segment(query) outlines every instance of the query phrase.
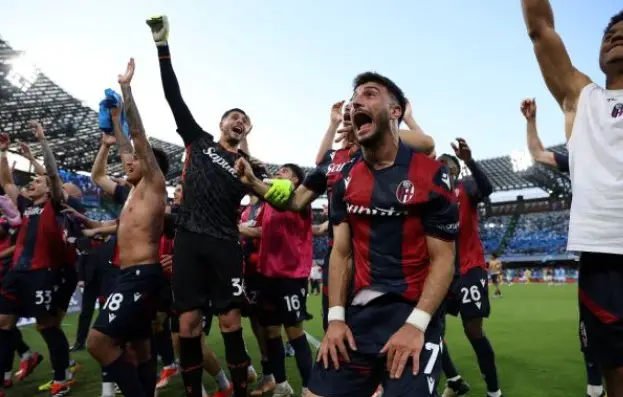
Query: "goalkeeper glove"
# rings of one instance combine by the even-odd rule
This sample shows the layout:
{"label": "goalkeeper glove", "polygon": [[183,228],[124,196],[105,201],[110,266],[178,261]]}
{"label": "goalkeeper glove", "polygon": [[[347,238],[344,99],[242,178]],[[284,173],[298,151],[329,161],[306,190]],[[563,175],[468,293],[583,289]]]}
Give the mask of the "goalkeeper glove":
{"label": "goalkeeper glove", "polygon": [[168,19],[166,15],[161,16],[153,17],[146,21],[147,25],[151,28],[152,34],[154,40],[158,46],[166,45],[167,43],[169,31],[169,24]]}
{"label": "goalkeeper glove", "polygon": [[284,179],[265,179],[263,182],[271,186],[264,197],[268,202],[279,207],[283,207],[290,198],[294,190],[294,186],[290,180]]}

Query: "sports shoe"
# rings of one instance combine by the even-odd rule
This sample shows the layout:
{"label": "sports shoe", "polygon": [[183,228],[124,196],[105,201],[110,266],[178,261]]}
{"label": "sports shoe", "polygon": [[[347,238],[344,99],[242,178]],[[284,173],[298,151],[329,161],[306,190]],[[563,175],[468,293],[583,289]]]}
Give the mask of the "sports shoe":
{"label": "sports shoe", "polygon": [[53,382],[50,389],[50,393],[49,396],[52,397],[62,397],[67,395],[70,391],[70,387],[68,383],[63,383]]}
{"label": "sports shoe", "polygon": [[257,397],[262,396],[263,394],[275,389],[276,387],[276,383],[273,376],[268,377],[262,376],[258,386],[250,392],[250,396]]}
{"label": "sports shoe", "polygon": [[233,395],[233,384],[230,382],[229,386],[225,389],[216,391],[212,396],[213,397],[229,397]]}
{"label": "sports shoe", "polygon": [[287,381],[284,381],[284,382],[277,385],[273,391],[273,397],[291,397],[294,395],[294,391]]}
{"label": "sports shoe", "polygon": [[247,383],[250,384],[251,384],[255,383],[258,379],[258,375],[254,367],[253,366],[249,366],[248,368]]}
{"label": "sports shoe", "polygon": [[[39,386],[38,389],[40,391],[47,391],[51,390],[53,385],[55,384],[54,380],[51,380]],[[74,378],[72,377],[65,382],[68,387],[74,385],[76,382]]]}
{"label": "sports shoe", "polygon": [[69,351],[72,352],[76,352],[83,351],[86,349],[86,345],[84,343],[80,343],[76,342],[70,347]]}
{"label": "sports shoe", "polygon": [[179,369],[175,366],[171,366],[169,367],[165,367],[161,370],[159,379],[156,385],[156,388],[159,389],[166,387],[169,383],[173,377],[179,374]]}
{"label": "sports shoe", "polygon": [[20,366],[19,370],[15,373],[15,377],[16,377],[21,381],[31,374],[34,370],[44,359],[44,357],[35,351],[28,359],[24,359],[20,361]]}
{"label": "sports shoe", "polygon": [[293,357],[295,356],[295,352],[293,348],[289,342],[287,342],[284,347],[286,357]]}
{"label": "sports shoe", "polygon": [[471,389],[468,383],[461,378],[457,380],[453,381],[448,381],[445,389],[441,397],[457,397],[466,395]]}
{"label": "sports shoe", "polygon": [[383,395],[383,389],[381,385],[379,385],[376,390],[372,395],[371,397],[382,397]]}

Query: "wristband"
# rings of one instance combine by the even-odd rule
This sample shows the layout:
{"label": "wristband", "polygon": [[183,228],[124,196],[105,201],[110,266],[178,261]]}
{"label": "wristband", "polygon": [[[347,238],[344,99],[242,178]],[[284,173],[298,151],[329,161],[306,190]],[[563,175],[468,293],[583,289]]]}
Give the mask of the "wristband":
{"label": "wristband", "polygon": [[329,308],[327,316],[327,322],[330,322],[335,320],[338,321],[345,321],[345,308],[341,306],[334,306]]}
{"label": "wristband", "polygon": [[415,308],[411,313],[407,319],[406,323],[410,324],[417,328],[423,332],[425,332],[429,323],[431,319],[431,315],[421,309]]}

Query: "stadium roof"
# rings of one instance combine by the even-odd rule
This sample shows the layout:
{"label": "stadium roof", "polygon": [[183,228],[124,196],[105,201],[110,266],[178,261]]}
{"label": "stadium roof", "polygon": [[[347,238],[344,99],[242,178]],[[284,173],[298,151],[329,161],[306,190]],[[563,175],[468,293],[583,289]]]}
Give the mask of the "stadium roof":
{"label": "stadium roof", "polygon": [[[101,132],[98,127],[98,114],[58,86],[33,65],[25,64],[22,52],[14,50],[8,43],[0,38],[0,130],[10,134],[13,141],[34,142],[27,125],[28,120],[38,120],[43,124],[50,142],[50,146],[62,168],[74,171],[89,171],[99,147]],[[570,194],[570,185],[568,176],[541,165],[533,165],[514,155],[477,161],[491,179],[495,191],[508,191],[532,188],[541,188],[551,194]],[[166,180],[171,184],[176,184],[181,176],[184,148],[180,146],[150,137],[153,146],[162,148],[170,157],[170,169]],[[121,176],[123,171],[117,151],[113,149],[109,158],[109,172],[116,176]],[[36,158],[41,156],[39,145],[32,142],[31,149]],[[275,173],[279,166],[274,164],[268,164],[269,172]],[[566,153],[564,146],[560,145],[551,148],[558,152]],[[311,167],[303,167],[306,172],[310,172]]]}

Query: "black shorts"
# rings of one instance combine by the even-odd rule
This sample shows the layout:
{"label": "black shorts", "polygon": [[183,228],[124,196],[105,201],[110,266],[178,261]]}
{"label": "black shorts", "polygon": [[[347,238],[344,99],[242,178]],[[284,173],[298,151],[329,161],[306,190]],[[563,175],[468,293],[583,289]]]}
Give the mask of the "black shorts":
{"label": "black shorts", "polygon": [[499,274],[491,274],[491,282],[495,285],[497,285],[499,282],[500,281]]}
{"label": "black shorts", "polygon": [[383,397],[410,396],[433,396],[438,385],[441,369],[442,329],[441,316],[437,314],[433,316],[425,334],[424,345],[420,354],[419,365],[420,372],[416,377],[412,375],[413,364],[410,359],[400,379],[390,379],[386,367],[386,358],[378,353],[394,333],[401,328],[414,308],[414,304],[404,301],[397,297],[386,295],[375,300],[365,306],[352,306],[347,309],[346,320],[353,334],[357,348],[356,352],[349,349],[350,363],[341,362],[339,371],[333,368],[325,369],[322,363],[315,363],[309,383],[309,390],[315,394],[325,397],[339,397],[370,396],[381,383],[384,388]]}
{"label": "black shorts", "polygon": [[307,311],[306,306],[306,299],[308,282],[307,278],[294,279],[284,278],[272,278],[264,277],[258,303],[259,305],[259,321],[262,326],[272,326],[283,325],[287,327],[296,325],[305,320]]}
{"label": "black shorts", "polygon": [[[208,305],[202,309],[202,326],[204,334],[207,336],[209,335],[212,323],[213,316],[214,316],[210,302],[208,302]],[[175,310],[173,310],[170,316],[170,325],[171,333],[179,333],[180,328],[179,321],[179,316]]]}
{"label": "black shorts", "polygon": [[487,271],[481,267],[471,268],[466,274],[459,277],[452,285],[446,301],[446,312],[457,317],[459,313],[463,319],[478,318],[487,318],[490,314],[490,304],[488,292],[488,278]]}
{"label": "black shorts", "polygon": [[75,267],[71,265],[62,265],[58,270],[57,276],[58,280],[57,282],[58,286],[57,295],[59,309],[64,312],[67,312],[70,303],[78,282],[78,276]]}
{"label": "black shorts", "polygon": [[152,333],[152,322],[155,318],[158,303],[164,279],[161,264],[156,264],[132,266],[120,270],[115,284],[100,311],[93,328],[121,343],[131,341],[148,339]]}
{"label": "black shorts", "polygon": [[259,311],[258,304],[262,286],[262,282],[263,278],[261,274],[257,273],[252,273],[245,276],[244,281],[244,286],[246,297],[246,302],[244,306],[243,315],[248,316],[259,316]]}
{"label": "black shorts", "polygon": [[243,284],[243,263],[242,252],[239,241],[230,241],[190,232],[183,230],[179,230],[175,237],[173,261],[173,276],[172,281],[174,301],[174,308],[180,313],[188,311],[202,309],[210,300],[215,314],[223,314],[234,308],[241,308],[246,299]]}
{"label": "black shorts", "polygon": [[606,369],[623,367],[623,255],[592,253],[582,253],[580,257],[580,268],[578,285],[579,289],[579,305],[580,317],[585,329],[585,344],[590,347],[590,351],[599,365]]}
{"label": "black shorts", "polygon": [[2,281],[0,297],[0,314],[14,315],[20,317],[33,317],[38,318],[47,314],[55,316],[59,312],[60,303],[58,297],[58,281],[57,274],[53,269],[49,269],[26,270],[18,270],[12,269],[8,271]]}
{"label": "black shorts", "polygon": [[100,304],[103,305],[106,299],[110,294],[116,283],[120,273],[119,267],[114,266],[109,263],[103,269],[101,275],[100,294]]}

